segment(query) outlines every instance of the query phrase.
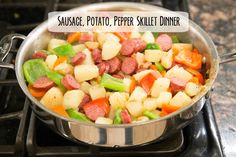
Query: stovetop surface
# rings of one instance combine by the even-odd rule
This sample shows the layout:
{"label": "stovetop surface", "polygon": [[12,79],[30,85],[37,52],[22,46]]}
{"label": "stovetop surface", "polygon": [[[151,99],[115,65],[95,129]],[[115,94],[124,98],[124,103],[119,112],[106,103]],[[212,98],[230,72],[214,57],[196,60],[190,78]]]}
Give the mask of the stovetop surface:
{"label": "stovetop surface", "polygon": [[[212,108],[210,99],[207,99],[206,103],[203,109],[190,125],[185,128],[181,131],[175,134],[169,138],[163,141],[150,144],[141,147],[127,148],[103,148],[87,145],[82,143],[78,144],[72,142],[56,134],[35,117],[28,106],[30,102],[25,96],[18,85],[13,71],[2,69],[0,71],[0,156],[52,156],[124,156],[164,156],[199,157],[205,156],[209,157],[214,156],[223,156],[219,137]],[[47,17],[47,12],[54,10],[64,10],[87,3],[91,3],[91,1],[81,1],[71,0],[57,1],[59,0],[49,1],[44,0],[33,2],[28,0],[23,3],[2,3],[0,6],[0,21],[5,21],[0,23],[0,36],[13,32],[22,33],[26,35],[36,26]],[[188,11],[187,1],[183,0],[166,0],[162,2],[149,0],[144,2],[157,5],[162,5],[173,10],[181,10]],[[5,61],[14,63],[14,58],[19,44],[17,41],[10,54]]]}

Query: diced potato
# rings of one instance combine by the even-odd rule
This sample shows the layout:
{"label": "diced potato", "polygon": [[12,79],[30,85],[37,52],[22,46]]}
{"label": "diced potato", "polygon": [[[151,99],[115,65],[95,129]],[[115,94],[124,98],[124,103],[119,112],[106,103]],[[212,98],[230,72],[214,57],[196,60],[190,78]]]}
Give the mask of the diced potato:
{"label": "diced potato", "polygon": [[102,117],[98,117],[95,122],[97,124],[113,124],[113,120],[109,118]]}
{"label": "diced potato", "polygon": [[113,94],[112,92],[109,98],[109,101],[111,105],[111,108],[117,109],[119,107],[124,108],[127,103],[128,97],[129,97],[128,93],[120,92],[114,92]]}
{"label": "diced potato", "polygon": [[142,122],[149,121],[149,118],[145,116],[140,116],[142,117],[139,117],[135,120],[130,123],[138,123]]}
{"label": "diced potato", "polygon": [[102,59],[104,60],[108,60],[116,56],[119,52],[121,48],[121,44],[118,42],[110,40],[108,40],[103,44],[102,53]]}
{"label": "diced potato", "polygon": [[163,51],[159,50],[145,50],[144,54],[145,52],[145,60],[149,62],[159,62],[161,59],[163,55]]}
{"label": "diced potato", "polygon": [[133,101],[142,102],[147,96],[147,94],[144,89],[138,86],[137,86],[132,93],[129,98],[129,101]]}
{"label": "diced potato", "polygon": [[143,106],[141,102],[137,102],[133,101],[132,102],[128,102],[126,106],[126,107],[131,115],[134,117],[136,117],[141,116],[144,110]]}
{"label": "diced potato", "polygon": [[61,88],[55,87],[51,87],[53,88],[49,89],[41,99],[40,102],[41,103],[46,107],[48,108],[52,108],[58,105],[62,105],[63,101],[63,92],[59,89]]}
{"label": "diced potato", "polygon": [[169,92],[163,91],[165,92],[160,92],[159,96],[156,100],[157,109],[158,108],[162,108],[162,105],[165,104],[169,104],[170,101],[172,97],[172,94]]}
{"label": "diced potato", "polygon": [[132,82],[130,78],[125,78],[124,77],[123,82],[125,86],[125,91],[128,92],[130,91],[130,87],[131,83]]}
{"label": "diced potato", "polygon": [[117,36],[112,33],[98,33],[97,35],[97,39],[101,48],[102,46],[103,48],[103,44],[107,41],[113,41],[118,43],[120,40]]}
{"label": "diced potato", "polygon": [[167,91],[169,87],[170,83],[170,80],[167,78],[158,78],[153,84],[152,88],[151,89],[151,96],[154,97],[159,97],[159,94],[164,91]]}
{"label": "diced potato", "polygon": [[144,54],[139,52],[135,54],[135,58],[138,64],[138,67],[144,64]]}
{"label": "diced potato", "polygon": [[197,84],[192,82],[188,82],[186,85],[185,89],[185,93],[188,95],[192,97],[193,96],[197,95],[198,94],[200,90],[200,86]]}
{"label": "diced potato", "polygon": [[55,48],[62,45],[67,44],[67,41],[60,39],[56,39],[54,38],[50,40],[48,44],[48,51],[51,51],[52,52],[54,48]]}
{"label": "diced potato", "polygon": [[184,106],[189,105],[192,101],[192,99],[187,95],[183,92],[179,91],[170,101],[170,105],[174,105],[183,107]]}
{"label": "diced potato", "polygon": [[141,39],[145,41],[147,43],[154,43],[155,41],[155,39],[152,33],[153,32],[147,31],[142,35]]}
{"label": "diced potato", "polygon": [[86,48],[87,47],[83,44],[77,44],[79,45],[74,45],[73,48],[74,49],[76,53],[80,52],[84,51],[82,50]]}
{"label": "diced potato", "polygon": [[62,63],[60,64],[55,67],[54,68],[55,71],[59,73],[64,75],[69,74],[73,74],[73,66],[70,64],[66,63]]}
{"label": "diced potato", "polygon": [[143,77],[150,73],[155,72],[154,70],[144,70],[142,71],[137,73],[133,75],[135,79],[139,82]]}
{"label": "diced potato", "polygon": [[98,42],[94,42],[88,41],[90,42],[85,42],[85,46],[90,49],[95,49],[99,47],[99,43]]}
{"label": "diced potato", "polygon": [[186,43],[175,43],[173,44],[172,45],[172,49],[177,49],[178,51],[189,50],[187,51],[192,51],[193,47],[192,44]]}
{"label": "diced potato", "polygon": [[94,62],[92,58],[91,53],[89,49],[85,48],[84,50],[83,48],[82,54],[83,52],[86,56],[85,60],[83,62],[84,65],[94,65]]}
{"label": "diced potato", "polygon": [[84,97],[84,92],[80,90],[71,90],[67,91],[64,95],[63,104],[66,110],[67,109],[74,108],[74,109],[78,109],[79,104],[81,103]]}
{"label": "diced potato", "polygon": [[58,58],[56,55],[48,55],[45,61],[50,70],[53,70],[54,66],[55,63]]}
{"label": "diced potato", "polygon": [[140,38],[141,36],[141,34],[140,33],[136,31],[132,31],[129,37],[130,39],[135,38]]}
{"label": "diced potato", "polygon": [[165,77],[171,79],[169,78],[176,77],[182,79],[188,82],[192,77],[192,74],[191,74],[182,67],[180,67],[177,65],[175,66],[169,70],[167,72],[165,75]]}
{"label": "diced potato", "polygon": [[95,65],[78,65],[76,66],[75,66],[74,70],[74,74],[76,79],[78,82],[82,82],[85,81],[90,80],[99,76],[99,70],[97,66]]}
{"label": "diced potato", "polygon": [[171,68],[173,60],[173,54],[172,50],[167,51],[169,52],[164,52],[161,59],[161,64],[167,69]]}
{"label": "diced potato", "polygon": [[94,86],[98,85],[98,82],[97,81],[93,79],[93,80],[90,81],[90,83],[93,87]]}
{"label": "diced potato", "polygon": [[143,68],[149,69],[148,68],[153,64],[151,62],[146,62],[143,64]]}
{"label": "diced potato", "polygon": [[146,98],[143,103],[143,105],[145,109],[146,110],[147,110],[151,111],[156,109],[157,107],[157,98]]}
{"label": "diced potato", "polygon": [[107,96],[106,95],[106,91],[104,87],[97,85],[96,86],[92,86],[89,90],[90,98],[91,96],[92,100],[103,97]]}
{"label": "diced potato", "polygon": [[80,88],[84,93],[89,94],[89,89],[92,87],[91,84],[85,81],[84,83],[83,81],[80,85]]}

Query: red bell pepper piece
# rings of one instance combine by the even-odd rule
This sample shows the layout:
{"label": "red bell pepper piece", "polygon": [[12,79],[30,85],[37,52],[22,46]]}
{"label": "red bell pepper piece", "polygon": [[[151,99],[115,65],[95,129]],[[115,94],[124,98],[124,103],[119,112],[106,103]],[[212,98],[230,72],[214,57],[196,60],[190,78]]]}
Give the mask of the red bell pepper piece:
{"label": "red bell pepper piece", "polygon": [[156,79],[156,77],[151,73],[148,74],[141,79],[140,83],[139,83],[141,87],[145,90],[148,95],[151,93],[151,89],[153,84]]}

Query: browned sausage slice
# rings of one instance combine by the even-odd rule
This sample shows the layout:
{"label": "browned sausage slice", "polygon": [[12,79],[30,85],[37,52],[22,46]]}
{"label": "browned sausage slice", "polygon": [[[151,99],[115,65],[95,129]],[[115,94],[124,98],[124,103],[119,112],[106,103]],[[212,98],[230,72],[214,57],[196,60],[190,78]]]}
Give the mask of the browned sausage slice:
{"label": "browned sausage slice", "polygon": [[138,38],[134,38],[132,39],[126,40],[122,43],[122,47],[121,48],[120,53],[125,56],[130,56],[134,53],[141,52],[145,49],[146,45],[146,44],[142,39]]}
{"label": "browned sausage slice", "polygon": [[119,79],[123,79],[125,77],[119,74],[113,74],[112,76]]}
{"label": "browned sausage slice", "polygon": [[170,36],[166,34],[162,34],[158,36],[156,40],[156,43],[161,47],[163,51],[168,51],[172,46],[172,40]]}
{"label": "browned sausage slice", "polygon": [[62,83],[65,87],[66,88],[69,90],[78,89],[80,88],[80,85],[71,74],[66,74],[64,77],[64,79],[63,77],[61,81]]}
{"label": "browned sausage slice", "polygon": [[131,117],[126,109],[122,110],[124,111],[121,111],[120,115],[123,123],[125,124],[130,123],[131,123],[132,120]]}
{"label": "browned sausage slice", "polygon": [[183,90],[184,90],[187,83],[185,80],[175,77],[174,77],[170,79],[170,86],[173,91],[176,92]]}
{"label": "browned sausage slice", "polygon": [[94,62],[97,64],[102,62],[102,59],[101,50],[97,48],[93,50],[91,54]]}
{"label": "browned sausage slice", "polygon": [[82,109],[84,105],[91,101],[91,99],[89,95],[87,94],[85,94],[83,98],[81,103],[79,105],[79,109]]}
{"label": "browned sausage slice", "polygon": [[86,55],[85,54],[80,52],[81,53],[79,53],[75,56],[71,58],[71,62],[73,65],[77,65],[82,64],[86,57]]}
{"label": "browned sausage slice", "polygon": [[99,117],[104,117],[105,115],[105,111],[100,107],[96,105],[90,105],[89,107],[83,108],[87,117],[92,120],[94,121]]}
{"label": "browned sausage slice", "polygon": [[41,51],[38,51],[36,52],[32,55],[33,60],[34,59],[41,59],[45,60],[47,58],[47,54]]}
{"label": "browned sausage slice", "polygon": [[105,73],[108,73],[110,68],[110,65],[106,62],[102,62],[96,66],[99,68],[99,74],[102,75]]}
{"label": "browned sausage slice", "polygon": [[106,62],[108,63],[110,67],[109,72],[110,74],[115,73],[119,71],[121,67],[121,61],[116,57],[115,57],[111,59]]}
{"label": "browned sausage slice", "polygon": [[83,44],[84,43],[88,41],[94,41],[94,35],[89,33],[81,33],[79,41],[79,43]]}
{"label": "browned sausage slice", "polygon": [[137,63],[135,59],[131,57],[128,57],[124,58],[124,59],[122,63],[121,68],[122,72],[129,75],[134,73],[136,71],[137,67]]}
{"label": "browned sausage slice", "polygon": [[46,89],[44,90],[49,89],[54,86],[54,82],[50,80],[50,79],[45,76],[43,76],[39,78],[33,83],[33,88],[42,89]]}

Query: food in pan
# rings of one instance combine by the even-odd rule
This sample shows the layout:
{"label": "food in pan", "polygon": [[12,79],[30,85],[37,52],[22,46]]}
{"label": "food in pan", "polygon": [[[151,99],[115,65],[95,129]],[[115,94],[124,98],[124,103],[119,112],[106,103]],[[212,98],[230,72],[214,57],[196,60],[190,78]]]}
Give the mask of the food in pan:
{"label": "food in pan", "polygon": [[66,40],[53,38],[49,41],[48,46],[45,50],[38,50],[33,53],[32,57],[23,64],[23,71],[28,87],[29,92],[36,98],[46,107],[52,111],[62,116],[86,122],[94,122],[100,124],[121,124],[136,123],[160,118],[174,112],[191,103],[193,97],[200,92],[204,85],[204,78],[200,72],[202,68],[202,54],[190,43],[181,43],[176,35],[171,34],[146,32],[142,33],[136,32],[95,33],[89,32],[90,33],[75,32],[67,35]]}

